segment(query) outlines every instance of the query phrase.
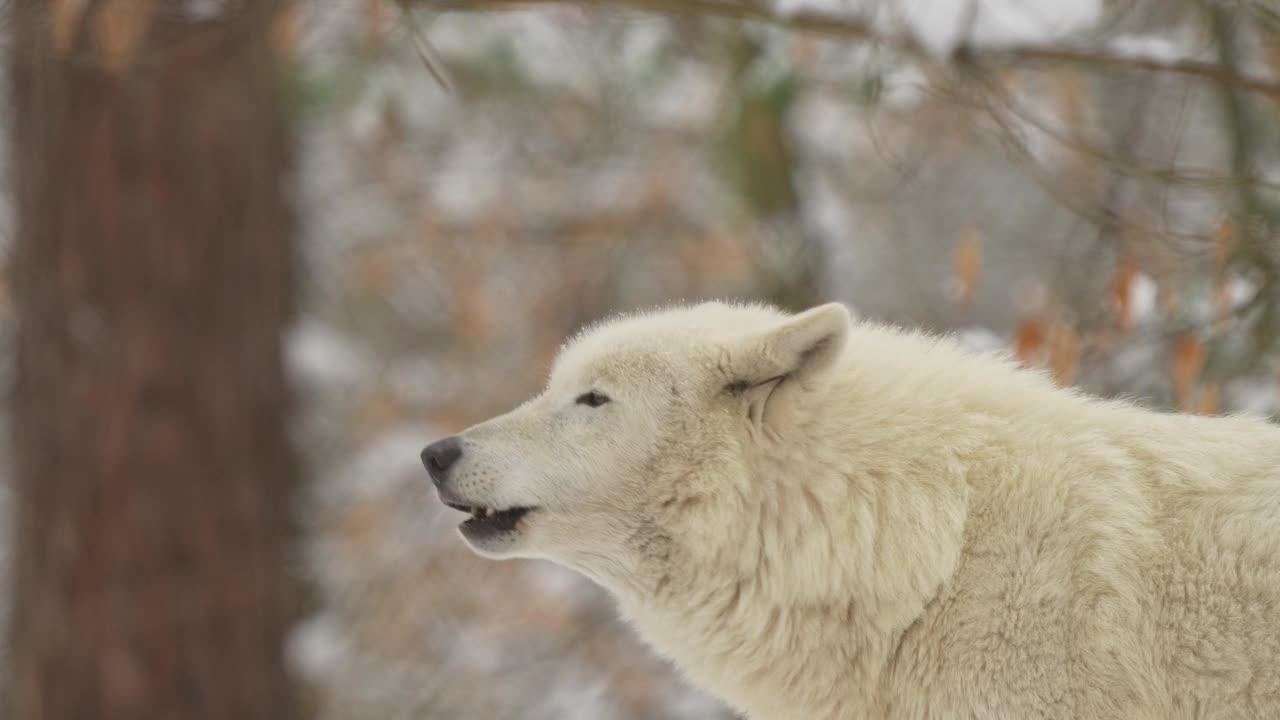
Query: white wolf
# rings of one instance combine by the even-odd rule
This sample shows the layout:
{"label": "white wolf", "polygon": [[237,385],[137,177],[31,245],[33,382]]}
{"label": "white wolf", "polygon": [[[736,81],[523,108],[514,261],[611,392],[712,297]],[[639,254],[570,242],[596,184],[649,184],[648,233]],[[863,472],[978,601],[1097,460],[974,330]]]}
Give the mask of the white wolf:
{"label": "white wolf", "polygon": [[998,358],[966,353],[947,340],[858,323],[834,303],[792,317],[766,307],[712,303],[615,320],[583,333],[562,350],[545,391],[521,407],[427,448],[422,455],[444,503],[473,514],[459,529],[468,544],[484,556],[547,558],[578,570],[609,589],[642,635],[701,685],[753,718],[779,720],[866,718],[973,718],[1280,719],[1280,430],[1261,420],[1160,414],[1055,388],[1046,378]]}

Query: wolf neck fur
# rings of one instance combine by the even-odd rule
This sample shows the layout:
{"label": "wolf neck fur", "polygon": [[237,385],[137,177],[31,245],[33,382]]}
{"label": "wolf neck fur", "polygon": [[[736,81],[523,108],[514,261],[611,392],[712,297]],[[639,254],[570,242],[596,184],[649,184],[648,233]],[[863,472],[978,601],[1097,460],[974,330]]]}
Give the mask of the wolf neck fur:
{"label": "wolf neck fur", "polygon": [[[711,555],[668,542],[663,558],[637,573],[650,584],[618,595],[624,612],[659,650],[674,658],[695,680],[730,697],[750,696],[752,687],[794,686],[813,679],[777,677],[782,657],[808,656],[807,673],[832,673],[831,656],[849,659],[840,671],[863,676],[860,685],[871,694],[902,633],[921,616],[952,575],[959,560],[968,488],[962,454],[969,438],[965,432],[927,434],[908,423],[884,424],[861,440],[847,423],[833,426],[827,419],[793,417],[797,424],[746,462],[745,490],[718,500],[734,504],[732,512],[739,520],[733,540]],[[813,631],[834,614],[844,619],[835,625],[852,629],[844,638]],[[852,455],[864,458],[857,468],[837,470],[838,459]],[[749,646],[725,644],[727,638],[753,638]],[[824,412],[828,402],[814,403],[813,413]],[[799,446],[791,432],[805,436]]]}

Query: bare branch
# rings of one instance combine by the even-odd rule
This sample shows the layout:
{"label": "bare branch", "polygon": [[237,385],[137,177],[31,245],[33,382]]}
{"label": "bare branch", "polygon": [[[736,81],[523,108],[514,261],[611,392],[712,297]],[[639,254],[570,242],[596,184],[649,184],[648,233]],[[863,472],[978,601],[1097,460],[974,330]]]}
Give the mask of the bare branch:
{"label": "bare branch", "polygon": [[[952,61],[1006,66],[1042,64],[1070,65],[1099,69],[1179,75],[1222,83],[1262,95],[1280,98],[1280,82],[1268,78],[1242,73],[1218,63],[1193,60],[1166,61],[1108,52],[1104,49],[1063,45],[1042,45],[1029,44],[1000,48],[961,47],[952,55]],[[728,0],[613,0],[612,6],[640,11],[754,21],[814,35],[876,43],[906,55],[930,62],[941,62],[910,35],[879,32],[863,19],[810,12],[781,15],[763,4],[732,2]],[[416,0],[420,4],[435,11],[505,11],[552,5],[587,7],[600,7],[606,4],[577,0]]]}

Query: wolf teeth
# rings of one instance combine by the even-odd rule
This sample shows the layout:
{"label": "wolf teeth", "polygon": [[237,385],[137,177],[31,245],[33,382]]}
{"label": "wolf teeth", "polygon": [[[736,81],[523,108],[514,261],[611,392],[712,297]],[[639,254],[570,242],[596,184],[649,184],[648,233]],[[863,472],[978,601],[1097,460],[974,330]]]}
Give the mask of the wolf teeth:
{"label": "wolf teeth", "polygon": [[496,512],[494,508],[490,507],[485,509],[485,516],[488,517],[493,516]]}
{"label": "wolf teeth", "polygon": [[481,513],[481,509],[477,507],[473,507],[471,510],[471,514],[473,519],[481,519],[482,515]]}

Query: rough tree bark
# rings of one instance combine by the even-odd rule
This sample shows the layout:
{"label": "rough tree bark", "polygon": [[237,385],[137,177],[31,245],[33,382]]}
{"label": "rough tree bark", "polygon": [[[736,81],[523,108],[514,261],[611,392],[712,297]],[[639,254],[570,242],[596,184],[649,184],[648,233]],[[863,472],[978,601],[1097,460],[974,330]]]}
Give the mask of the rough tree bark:
{"label": "rough tree bark", "polygon": [[14,275],[20,326],[14,412],[18,530],[8,717],[27,720],[289,719],[294,698],[283,665],[283,637],[295,598],[285,569],[292,524],[289,498],[298,470],[285,433],[287,398],[280,339],[291,308],[294,222],[284,180],[291,158],[291,139],[271,41],[272,2],[209,3],[201,16],[177,0],[105,0],[82,4],[19,0],[14,9],[12,81],[18,231]]}

